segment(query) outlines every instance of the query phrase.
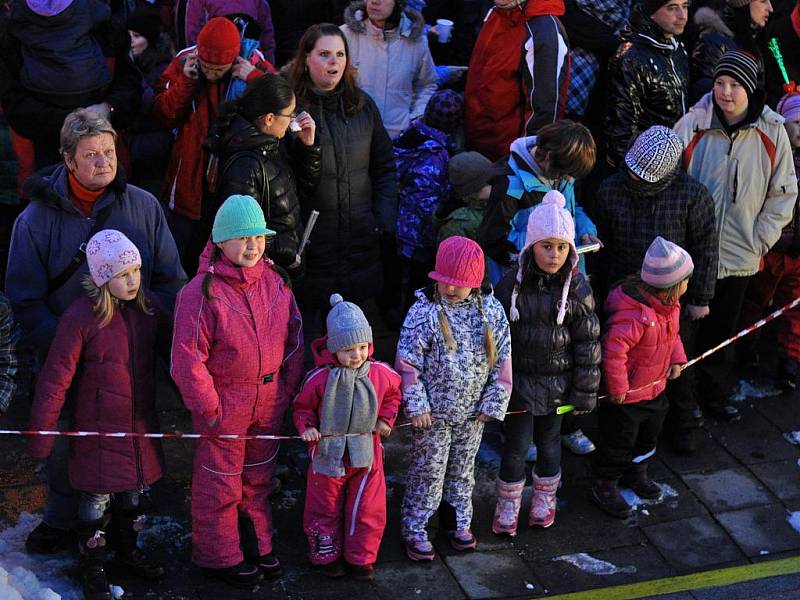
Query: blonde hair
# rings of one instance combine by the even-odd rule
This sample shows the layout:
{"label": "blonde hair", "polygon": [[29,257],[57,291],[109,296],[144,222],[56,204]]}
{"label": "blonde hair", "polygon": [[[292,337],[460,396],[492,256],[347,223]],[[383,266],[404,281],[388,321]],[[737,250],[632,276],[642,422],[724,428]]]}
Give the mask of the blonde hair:
{"label": "blonde hair", "polygon": [[[112,295],[106,283],[99,287],[93,281],[90,274],[86,274],[82,281],[82,285],[88,296],[94,302],[93,307],[93,311],[95,315],[99,320],[99,328],[103,328],[112,320],[114,313],[119,301]],[[141,284],[134,299],[135,306],[147,315],[153,315],[152,309],[148,305]]]}
{"label": "blonde hair", "polygon": [[[494,336],[487,318],[485,317],[483,303],[483,295],[480,289],[475,289],[478,310],[483,324],[484,344],[490,370],[493,369],[497,361],[497,350]],[[444,338],[445,346],[448,352],[452,352],[456,351],[458,346],[453,334],[446,314],[445,314],[443,302],[437,286],[434,293],[434,300],[436,305],[439,327]]]}

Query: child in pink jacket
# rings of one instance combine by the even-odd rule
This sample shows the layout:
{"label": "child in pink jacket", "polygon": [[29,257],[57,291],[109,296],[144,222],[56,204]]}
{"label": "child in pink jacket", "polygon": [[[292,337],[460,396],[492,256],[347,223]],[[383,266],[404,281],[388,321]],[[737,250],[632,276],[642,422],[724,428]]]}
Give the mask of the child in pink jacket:
{"label": "child in pink jacket", "polygon": [[603,510],[614,517],[626,518],[632,509],[618,492],[619,481],[645,499],[661,498],[661,488],[648,477],[647,461],[655,454],[656,444],[668,407],[665,391],[667,379],[676,379],[681,373],[680,365],[688,362],[679,336],[680,298],[686,291],[694,266],[690,255],[679,246],[658,236],[647,250],[639,276],[633,275],[611,291],[605,303],[606,327],[602,339],[602,371],[608,395],[598,410],[601,439],[594,465],[594,480],[591,492],[592,499]]}
{"label": "child in pink jacket", "polygon": [[[262,209],[252,196],[232,195],[224,202],[217,213],[212,230],[212,238],[201,257],[198,273],[181,291],[176,304],[171,373],[192,416],[195,432],[216,435],[280,435],[284,414],[303,374],[302,322],[290,288],[264,255],[269,234]],[[211,438],[197,441],[192,482],[192,560],[206,574],[239,588],[251,588],[265,577],[279,577],[283,571],[272,551],[272,519],[268,496],[273,489],[276,460],[279,447],[278,440],[248,440]]]}
{"label": "child in pink jacket", "polygon": [[360,308],[334,293],[331,297],[332,308],[327,317],[327,337],[316,340],[311,346],[316,369],[309,373],[294,403],[294,422],[303,440],[310,444],[311,465],[308,470],[304,525],[309,544],[311,563],[320,567],[323,574],[333,577],[343,576],[346,568],[357,580],[371,580],[374,576],[374,567],[386,522],[386,495],[381,438],[390,434],[397,415],[401,396],[399,375],[386,364],[372,359],[372,329]]}

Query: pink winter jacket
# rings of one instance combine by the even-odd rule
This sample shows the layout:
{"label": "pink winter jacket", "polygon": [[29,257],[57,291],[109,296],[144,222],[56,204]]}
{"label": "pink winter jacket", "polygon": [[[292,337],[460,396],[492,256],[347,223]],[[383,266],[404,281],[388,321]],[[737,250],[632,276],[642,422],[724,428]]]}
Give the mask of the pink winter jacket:
{"label": "pink winter jacket", "polygon": [[[155,400],[155,358],[157,342],[163,339],[164,351],[169,347],[170,317],[157,298],[148,292],[146,297],[154,312],[150,316],[128,303],[121,304],[106,327],[100,328],[98,319],[93,312],[93,302],[86,296],[78,298],[63,314],[37,383],[29,430],[54,430],[65,401],[69,395],[72,409],[70,428],[85,431],[149,433],[159,431]],[[137,490],[160,479],[164,471],[164,461],[160,439],[78,437],[70,439],[69,480],[76,490],[94,493],[110,493]],[[34,436],[30,439],[28,448],[33,457],[44,458],[51,453],[55,437]]]}
{"label": "pink winter jacket", "polygon": [[[602,369],[608,395],[627,394],[622,404],[636,403],[653,399],[663,392],[666,386],[665,380],[649,387],[647,384],[664,379],[671,365],[687,363],[687,359],[679,335],[680,303],[665,305],[659,299],[637,290],[640,296],[647,304],[630,296],[621,286],[617,286],[608,296],[604,309],[608,316],[602,340]],[[643,386],[648,386],[638,391],[629,392]]]}
{"label": "pink winter jacket", "polygon": [[180,292],[176,304],[171,373],[189,410],[206,421],[216,417],[218,433],[245,433],[252,423],[278,426],[300,382],[303,370],[302,321],[291,291],[280,276],[264,260],[249,269],[235,266],[222,255],[214,264],[209,300],[203,296],[202,287],[213,247],[210,241],[201,257],[198,273]]}

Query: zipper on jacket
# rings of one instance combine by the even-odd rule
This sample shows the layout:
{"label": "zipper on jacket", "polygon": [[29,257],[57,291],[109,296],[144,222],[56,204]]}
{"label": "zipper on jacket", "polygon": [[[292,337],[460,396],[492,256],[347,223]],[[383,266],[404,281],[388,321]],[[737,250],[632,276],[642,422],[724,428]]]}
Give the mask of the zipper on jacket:
{"label": "zipper on jacket", "polygon": [[[122,309],[121,312],[128,336],[129,356],[129,368],[131,380],[131,432],[134,433],[135,425],[136,383],[134,363],[135,350],[133,341],[132,330],[128,321],[129,311]],[[145,484],[141,464],[141,453],[140,444],[138,438],[132,437],[137,474],[137,478],[139,482],[139,487],[143,488]]]}
{"label": "zipper on jacket", "polygon": [[685,97],[682,84],[680,78],[677,73],[671,53],[668,59],[674,76],[679,87],[681,96],[681,100],[682,114],[686,114]]}

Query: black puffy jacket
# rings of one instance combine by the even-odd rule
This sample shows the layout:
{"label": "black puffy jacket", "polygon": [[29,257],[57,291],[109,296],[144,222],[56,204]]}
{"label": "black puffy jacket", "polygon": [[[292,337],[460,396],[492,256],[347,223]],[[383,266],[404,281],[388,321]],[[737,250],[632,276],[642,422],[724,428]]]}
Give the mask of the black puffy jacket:
{"label": "black puffy jacket", "polygon": [[398,201],[397,173],[392,145],[376,106],[369,96],[362,92],[363,108],[351,116],[345,112],[340,91],[325,94],[311,94],[311,105],[298,107],[308,111],[316,122],[317,138],[322,149],[322,169],[320,183],[314,195],[302,207],[304,218],[315,208],[320,213],[305,253],[305,279],[294,291],[301,306],[329,307],[329,295],[338,291],[347,299],[358,302],[375,296],[382,289],[382,273],[379,243],[381,232],[394,233]]}
{"label": "black puffy jacket", "polygon": [[218,203],[212,208],[215,215],[220,203],[233,194],[244,194],[254,196],[261,205],[269,227],[278,233],[270,242],[268,256],[284,269],[294,263],[303,227],[301,220],[301,197],[311,197],[319,181],[321,166],[321,150],[318,144],[307,146],[290,134],[282,140],[262,132],[238,114],[232,121],[228,130],[215,145],[212,141],[213,149],[219,156],[219,166],[216,197]]}
{"label": "black puffy jacket", "polygon": [[[578,410],[594,410],[600,379],[601,346],[599,341],[600,329],[591,288],[585,276],[577,272],[573,273],[563,325],[556,325],[556,318],[565,276],[564,269],[553,275],[546,274],[533,267],[522,281],[516,303],[520,316],[519,321],[511,322],[513,389],[509,410],[527,410],[538,416],[552,414],[559,405],[572,404]],[[496,296],[508,314],[516,273],[513,269],[502,278],[496,291]],[[526,260],[532,260],[530,251]]]}
{"label": "black puffy jacket", "polygon": [[607,147],[607,161],[615,168],[639,133],[654,125],[663,125],[671,128],[684,114],[688,108],[688,57],[682,44],[674,39],[665,38],[661,29],[648,15],[644,14],[641,4],[637,4],[632,10],[629,24],[623,34],[624,40],[609,64],[609,76],[606,121]]}

